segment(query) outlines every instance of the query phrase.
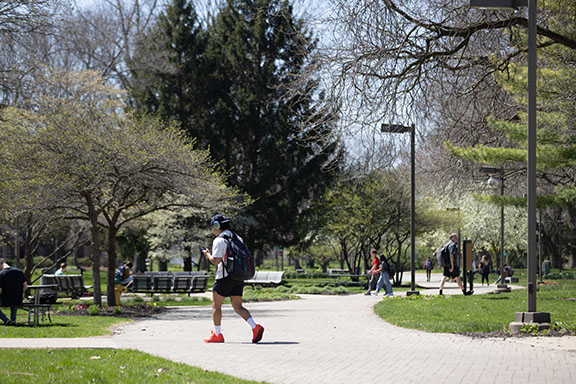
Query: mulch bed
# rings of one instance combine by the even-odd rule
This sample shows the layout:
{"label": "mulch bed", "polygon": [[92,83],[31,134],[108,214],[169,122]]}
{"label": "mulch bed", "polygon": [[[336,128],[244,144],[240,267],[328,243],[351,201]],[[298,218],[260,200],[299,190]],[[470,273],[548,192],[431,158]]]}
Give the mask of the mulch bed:
{"label": "mulch bed", "polygon": [[[167,311],[166,307],[141,304],[135,304],[133,305],[129,305],[117,307],[103,307],[98,315],[103,316],[111,316],[127,318],[143,318],[150,317],[161,314]],[[54,315],[73,316],[91,316],[86,305],[76,305],[73,311],[55,311]],[[121,308],[121,313],[115,313],[114,308]]]}
{"label": "mulch bed", "polygon": [[506,331],[500,330],[502,331],[480,332],[455,332],[455,334],[466,336],[473,338],[504,338],[502,339],[511,338],[520,338],[543,337],[555,337],[570,336],[574,336],[574,334],[569,332],[564,332],[550,329],[550,333],[533,335],[528,333],[521,332],[517,334],[511,334]]}

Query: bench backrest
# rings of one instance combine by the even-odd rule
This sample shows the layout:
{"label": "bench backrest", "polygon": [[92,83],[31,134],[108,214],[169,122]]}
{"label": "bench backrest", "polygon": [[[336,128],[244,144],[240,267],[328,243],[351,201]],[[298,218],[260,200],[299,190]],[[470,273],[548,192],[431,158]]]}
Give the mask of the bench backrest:
{"label": "bench backrest", "polygon": [[135,292],[142,291],[151,291],[152,289],[152,279],[150,276],[142,275],[133,275],[133,285],[132,287]]}
{"label": "bench backrest", "polygon": [[175,275],[173,281],[173,289],[174,291],[178,290],[182,290],[187,291],[190,287],[193,276],[186,274],[188,275]]}
{"label": "bench backrest", "polygon": [[274,283],[279,284],[281,283],[284,272],[285,271],[270,271],[267,278],[268,278],[269,281]]}
{"label": "bench backrest", "polygon": [[170,291],[172,287],[172,280],[173,280],[172,276],[153,276],[153,279],[152,277],[153,282],[154,290],[159,291]]}
{"label": "bench backrest", "polygon": [[58,291],[60,287],[57,280],[55,275],[51,275],[45,274],[41,276],[40,284],[43,285],[58,285],[58,288],[53,289],[49,288],[43,289],[42,293],[47,292],[56,292]]}
{"label": "bench backrest", "polygon": [[191,281],[190,290],[199,290],[203,291],[206,290],[207,285],[209,276],[207,275],[198,275],[193,277]]}
{"label": "bench backrest", "polygon": [[62,275],[64,276],[68,279],[71,287],[72,288],[70,289],[83,291],[85,289],[84,287],[84,283],[82,275]]}

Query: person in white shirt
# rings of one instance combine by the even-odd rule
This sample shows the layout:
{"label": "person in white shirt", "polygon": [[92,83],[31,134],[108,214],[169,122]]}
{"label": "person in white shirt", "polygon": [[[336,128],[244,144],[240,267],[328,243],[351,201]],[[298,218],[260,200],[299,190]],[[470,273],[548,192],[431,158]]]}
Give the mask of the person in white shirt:
{"label": "person in white shirt", "polygon": [[250,313],[242,304],[242,298],[244,285],[243,281],[234,280],[227,275],[224,266],[226,259],[226,250],[227,244],[224,235],[231,239],[232,233],[230,230],[230,221],[221,214],[217,214],[211,220],[211,228],[216,237],[213,241],[212,250],[203,249],[203,253],[213,264],[217,265],[215,280],[212,290],[213,292],[213,309],[212,313],[214,328],[208,338],[203,341],[207,343],[221,343],[225,341],[221,331],[222,309],[222,305],[225,298],[229,296],[234,311],[244,319],[251,326],[253,333],[252,342],[257,344],[262,338],[264,328],[253,319]]}
{"label": "person in white shirt", "polygon": [[55,275],[63,275],[66,269],[66,263],[61,263],[60,267],[55,273]]}

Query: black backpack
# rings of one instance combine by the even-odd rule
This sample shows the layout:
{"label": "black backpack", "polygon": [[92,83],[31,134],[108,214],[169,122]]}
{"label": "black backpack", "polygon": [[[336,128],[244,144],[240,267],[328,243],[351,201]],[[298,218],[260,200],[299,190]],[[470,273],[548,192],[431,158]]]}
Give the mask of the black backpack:
{"label": "black backpack", "polygon": [[253,255],[243,242],[239,239],[237,235],[233,233],[231,237],[227,235],[222,236],[226,242],[226,262],[223,264],[228,276],[234,280],[242,281],[250,279],[254,277],[255,272]]}
{"label": "black backpack", "polygon": [[40,304],[55,304],[58,298],[58,295],[56,291],[47,291],[49,292],[44,292],[40,294],[39,300]]}
{"label": "black backpack", "polygon": [[441,248],[437,251],[436,255],[438,263],[441,267],[445,267],[450,266],[450,257],[449,248],[450,242],[448,242]]}

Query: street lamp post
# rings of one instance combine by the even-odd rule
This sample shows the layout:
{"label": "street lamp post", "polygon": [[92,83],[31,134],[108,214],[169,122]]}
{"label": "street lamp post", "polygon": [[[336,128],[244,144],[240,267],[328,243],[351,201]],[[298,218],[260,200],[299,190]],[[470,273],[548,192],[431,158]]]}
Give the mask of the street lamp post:
{"label": "street lamp post", "polygon": [[[504,271],[505,264],[504,255],[504,205],[501,203],[500,218],[500,275],[501,277],[500,284],[498,284],[496,292],[499,293],[506,292],[510,292],[511,290],[506,284],[505,280]],[[484,166],[480,168],[480,171],[489,175],[490,177],[487,183],[491,186],[500,187],[500,193],[502,197],[504,194],[504,167],[492,167]],[[495,175],[499,175],[499,178],[494,178]]]}
{"label": "street lamp post", "polygon": [[500,8],[515,9],[528,6],[528,115],[527,138],[527,180],[528,184],[527,195],[528,230],[527,236],[528,244],[527,254],[528,264],[528,312],[515,312],[515,322],[510,324],[510,331],[518,334],[523,323],[532,321],[540,324],[541,328],[549,327],[550,319],[550,312],[536,312],[536,265],[537,261],[536,240],[536,105],[536,94],[537,46],[536,42],[537,36],[537,0],[470,0],[471,7],[482,8]]}
{"label": "street lamp post", "polygon": [[407,292],[407,296],[416,295],[420,295],[419,291],[416,291],[415,282],[415,125],[408,126],[393,124],[381,124],[381,132],[386,133],[410,133],[411,153],[410,157],[411,159],[411,289]]}

